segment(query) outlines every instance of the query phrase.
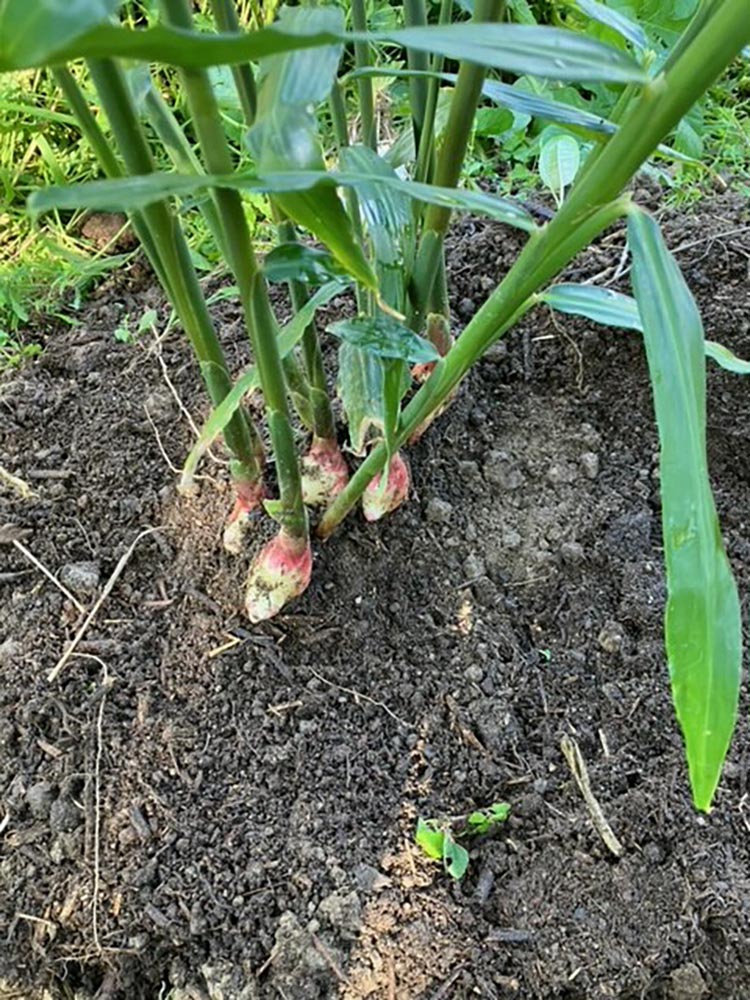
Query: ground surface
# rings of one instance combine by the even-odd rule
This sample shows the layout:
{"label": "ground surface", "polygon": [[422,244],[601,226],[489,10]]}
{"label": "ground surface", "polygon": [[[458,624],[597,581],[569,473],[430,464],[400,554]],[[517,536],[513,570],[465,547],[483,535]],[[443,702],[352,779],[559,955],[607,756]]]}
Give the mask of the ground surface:
{"label": "ground surface", "polygon": [[[534,313],[524,328],[482,362],[447,415],[410,454],[415,482],[412,501],[383,525],[367,526],[356,516],[317,554],[314,583],[288,616],[252,629],[239,612],[245,560],[231,561],[219,549],[220,522],[229,505],[224,468],[208,461],[197,499],[179,498],[165,455],[179,465],[192,433],[165,380],[160,355],[184,403],[200,420],[206,409],[187,350],[175,331],[157,349],[148,334],[136,345],[117,344],[111,333],[126,312],[136,319],[159,298],[138,278],[100,290],[76,330],[50,336],[45,357],[0,389],[0,465],[26,480],[38,495],[25,501],[3,491],[1,520],[29,530],[22,542],[89,607],[139,532],[163,526],[140,542],[78,651],[52,685],[45,678],[81,622],[80,613],[11,546],[0,549],[0,822],[0,973],[8,996],[29,997],[45,984],[55,997],[150,998],[470,998],[738,998],[750,996],[750,823],[747,704],[713,814],[699,817],[690,806],[679,736],[670,706],[661,636],[663,589],[655,435],[641,342],[635,336]],[[750,234],[743,208],[727,196],[668,226],[669,238],[703,307],[708,335],[750,356]],[[750,396],[746,380],[710,369],[710,460],[725,534],[746,611],[750,566]],[[469,874],[457,885],[410,847],[416,818],[457,814],[500,800],[511,803],[513,817],[498,834],[473,846]],[[517,238],[492,225],[467,222],[452,237],[455,315],[471,313],[512,260]],[[587,763],[594,793],[626,853],[617,861],[598,838],[559,746],[564,734],[575,738]],[[576,275],[611,279],[621,259],[622,233],[577,263]],[[221,304],[224,337],[237,368],[246,361],[237,313]]]}

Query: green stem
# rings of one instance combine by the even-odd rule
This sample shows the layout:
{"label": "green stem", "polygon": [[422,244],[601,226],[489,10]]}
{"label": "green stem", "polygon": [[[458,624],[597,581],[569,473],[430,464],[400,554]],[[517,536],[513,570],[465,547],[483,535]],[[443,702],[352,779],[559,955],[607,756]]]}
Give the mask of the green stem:
{"label": "green stem", "polygon": [[[627,202],[617,196],[640,166],[750,38],[750,11],[745,0],[726,0],[667,72],[648,85],[618,132],[609,142],[589,174],[575,186],[555,218],[543,229],[533,234],[508,275],[465,329],[454,346],[404,410],[397,434],[397,447],[407,440],[419,425],[451,394],[469,369],[497,337],[509,329],[521,311],[533,302],[534,293],[552,279],[575,255],[627,209]],[[382,444],[373,450],[323,517],[318,531],[324,537],[330,534],[357,501],[370,481],[382,468],[388,455]]]}
{"label": "green stem", "polygon": [[[445,61],[443,56],[437,53],[433,56],[430,68],[431,72],[437,74],[428,80],[427,87],[427,96],[422,133],[417,150],[417,162],[415,170],[415,179],[421,182],[431,183],[434,171],[435,125],[436,112],[440,89],[440,81],[437,76],[443,71]],[[438,23],[442,25],[450,23],[453,5],[453,0],[441,0]]]}
{"label": "green stem", "polygon": [[[371,78],[361,77],[357,82],[362,123],[362,143],[372,149],[377,151],[377,135],[374,100],[373,82]],[[366,0],[351,0],[352,25],[356,32],[367,32]],[[358,69],[372,65],[372,55],[369,43],[358,41],[354,43],[355,57],[355,64]]]}
{"label": "green stem", "polygon": [[[265,281],[258,267],[240,195],[234,190],[215,188],[213,194],[223,229],[229,263],[237,281],[265,401],[280,493],[279,522],[294,537],[307,537],[307,518],[302,499],[300,473],[289,411],[283,366],[278,347],[278,328],[268,297]],[[204,161],[210,173],[227,174],[233,171],[232,159],[208,75],[203,69],[181,69],[180,73]],[[176,27],[191,30],[192,12],[186,0],[159,0],[166,21]]]}
{"label": "green stem", "polygon": [[[303,334],[302,348],[310,389],[310,401],[312,409],[313,432],[316,437],[324,439],[331,439],[335,437],[335,422],[328,392],[321,348],[316,323],[313,319]],[[303,283],[292,280],[289,284],[289,291],[294,311],[299,312],[308,300],[308,295]],[[296,232],[293,222],[285,221],[280,224],[278,228],[280,239],[287,242],[296,242]]]}
{"label": "green stem", "polygon": [[[213,326],[190,256],[189,249],[183,233],[165,202],[156,202],[144,209],[141,214],[164,274],[164,285],[197,357],[212,404],[217,405],[229,394],[232,384],[222,349]],[[90,60],[90,72],[129,174],[134,175],[154,173],[155,166],[141,127],[124,77],[118,65],[112,60]],[[237,482],[256,484],[262,477],[260,436],[248,422],[243,411],[238,410],[226,427],[224,434],[227,445],[234,458],[232,469]]]}
{"label": "green stem", "polygon": [[[435,168],[434,184],[446,187],[455,187],[459,181],[467,148],[472,132],[475,113],[486,74],[486,68],[465,61],[460,66],[445,133],[451,138],[442,145]],[[412,309],[409,321],[414,330],[418,330],[422,327],[436,277],[439,273],[439,260],[443,255],[443,242],[451,217],[451,210],[441,206],[430,205],[425,212],[424,225],[410,286]],[[504,13],[505,0],[476,0],[474,18],[477,24],[499,20]]]}
{"label": "green stem", "polygon": [[[291,353],[281,360],[291,400],[301,423],[308,429],[313,429],[314,421],[309,382],[298,362],[295,354]],[[239,64],[231,67],[245,122],[251,128],[257,113],[257,91],[252,68],[249,64]],[[241,33],[241,27],[233,0],[211,0],[217,27],[224,33]],[[282,219],[282,215],[272,200],[271,207],[274,218]],[[218,227],[221,234],[216,242],[222,247],[223,233],[221,223],[219,219]],[[203,205],[213,210],[212,214],[217,213],[216,204],[212,201]],[[224,259],[230,259],[228,248],[222,248]]]}
{"label": "green stem", "polygon": [[[231,70],[246,123],[249,127],[253,124],[257,111],[257,91],[252,68],[248,63],[232,65]],[[241,33],[241,27],[236,8],[233,0],[210,0],[216,24],[219,30],[224,33]]]}
{"label": "green stem", "polygon": [[[416,76],[409,79],[410,107],[414,136],[415,150],[419,151],[425,130],[428,96],[428,84],[426,76]],[[423,0],[404,0],[403,5],[404,19],[406,27],[423,27],[427,25],[426,5]],[[428,53],[407,48],[407,60],[408,68],[422,73],[430,70]]]}
{"label": "green stem", "polygon": [[[78,123],[82,133],[94,152],[104,173],[110,178],[123,177],[123,170],[108,141],[90,110],[84,95],[74,77],[66,67],[62,66],[51,69],[52,73]],[[142,214],[133,212],[131,221],[137,236],[160,282],[170,297],[168,278],[154,240]]]}
{"label": "green stem", "polygon": [[[148,120],[177,170],[187,173],[203,174],[205,172],[199,159],[195,154],[172,112],[153,83],[144,98],[144,106]],[[209,198],[201,198],[199,208],[220,253],[226,258],[226,253],[222,243],[223,235],[219,218],[214,202]]]}

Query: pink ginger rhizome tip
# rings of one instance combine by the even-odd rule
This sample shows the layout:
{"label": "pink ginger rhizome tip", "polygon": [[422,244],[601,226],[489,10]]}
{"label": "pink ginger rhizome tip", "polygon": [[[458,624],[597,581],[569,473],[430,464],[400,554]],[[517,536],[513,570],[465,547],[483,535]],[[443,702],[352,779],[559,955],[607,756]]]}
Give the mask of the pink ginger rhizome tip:
{"label": "pink ginger rhizome tip", "polygon": [[312,506],[325,505],[334,499],[345,487],[349,478],[349,472],[345,460],[335,439],[316,438],[301,463],[303,497],[305,504]]}
{"label": "pink ginger rhizome tip", "polygon": [[253,561],[248,574],[245,598],[245,606],[248,617],[254,624],[273,617],[289,602],[302,594],[309,584],[312,570],[312,552],[309,540],[292,535],[282,528],[274,538],[265,545]]}
{"label": "pink ginger rhizome tip", "polygon": [[254,519],[256,512],[262,510],[263,502],[268,495],[262,482],[250,483],[236,483],[236,498],[234,507],[226,522],[223,535],[223,543],[225,550],[234,555],[240,554],[244,546],[244,541]]}
{"label": "pink ginger rhizome tip", "polygon": [[400,453],[396,452],[391,458],[389,465],[387,480],[383,483],[382,472],[375,476],[365,489],[362,499],[362,506],[365,519],[372,522],[380,519],[397,508],[408,496],[410,484],[410,476],[408,466]]}

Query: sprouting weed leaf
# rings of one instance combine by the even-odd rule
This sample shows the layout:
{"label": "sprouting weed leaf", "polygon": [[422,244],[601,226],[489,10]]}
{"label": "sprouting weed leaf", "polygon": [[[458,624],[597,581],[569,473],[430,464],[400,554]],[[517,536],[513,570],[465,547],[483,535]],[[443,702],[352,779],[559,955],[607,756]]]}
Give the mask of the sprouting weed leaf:
{"label": "sprouting weed leaf", "polygon": [[149,309],[142,315],[137,328],[137,333],[141,334],[154,327],[158,319],[158,315],[155,309]]}
{"label": "sprouting weed leaf", "polygon": [[460,880],[466,872],[469,862],[469,856],[468,851],[454,840],[450,832],[446,830],[443,835],[443,853],[442,858],[444,867],[447,873],[457,880]]}
{"label": "sprouting weed leaf", "polygon": [[417,844],[430,859],[437,860],[442,860],[444,855],[444,846],[445,834],[443,830],[438,827],[436,820],[425,820],[420,817],[418,821],[415,839]]}
{"label": "sprouting weed leaf", "polygon": [[336,322],[328,326],[327,330],[335,336],[367,352],[382,358],[400,359],[411,364],[421,364],[440,360],[440,355],[433,345],[396,320],[386,315],[373,316],[361,315],[357,317]]}
{"label": "sprouting weed leaf", "polygon": [[467,833],[475,835],[482,835],[487,833],[495,827],[506,820],[510,813],[510,806],[508,803],[501,802],[492,804],[488,809],[477,810],[471,813],[467,818]]}

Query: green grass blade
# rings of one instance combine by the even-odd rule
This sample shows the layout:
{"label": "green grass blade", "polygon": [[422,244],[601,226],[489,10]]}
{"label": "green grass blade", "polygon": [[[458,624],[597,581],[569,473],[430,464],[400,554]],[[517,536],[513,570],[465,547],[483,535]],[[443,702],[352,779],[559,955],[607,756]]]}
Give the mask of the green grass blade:
{"label": "green grass blade", "polygon": [[27,204],[34,217],[55,210],[63,211],[84,208],[103,210],[137,211],[166,197],[194,195],[213,186],[277,195],[294,192],[307,192],[318,186],[340,186],[357,188],[369,185],[379,185],[398,191],[422,202],[485,215],[531,233],[537,228],[533,220],[525,209],[511,200],[469,190],[440,187],[377,174],[351,174],[341,171],[304,170],[300,171],[278,171],[261,177],[242,172],[226,175],[208,175],[202,176],[165,173],[134,176],[115,180],[102,180],[73,185],[52,187],[33,193]]}
{"label": "green grass blade", "polygon": [[[560,312],[584,317],[606,326],[643,332],[643,325],[637,303],[633,298],[613,290],[595,286],[562,283],[547,289],[539,299]],[[729,349],[717,342],[706,340],[704,344],[705,355],[727,370],[735,374],[750,374],[750,362],[741,359]]]}
{"label": "green grass blade", "polygon": [[699,312],[676,263],[666,247],[657,224],[646,214],[634,211],[628,222],[628,238],[633,260],[633,285],[642,320],[661,448],[662,520],[668,591],[665,621],[666,645],[674,701],[685,742],[694,802],[700,810],[709,810],[735,726],[741,669],[741,617],[736,585],[725,553],[708,476],[706,447],[705,378],[704,336]]}

